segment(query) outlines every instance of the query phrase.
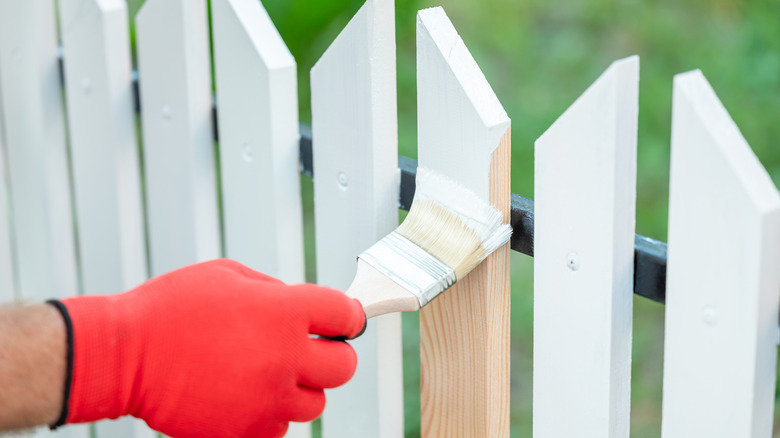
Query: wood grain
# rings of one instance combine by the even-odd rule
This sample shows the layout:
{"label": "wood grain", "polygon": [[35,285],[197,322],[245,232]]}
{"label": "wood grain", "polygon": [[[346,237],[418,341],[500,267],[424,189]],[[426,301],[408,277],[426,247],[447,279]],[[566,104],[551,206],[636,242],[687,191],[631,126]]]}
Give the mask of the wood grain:
{"label": "wood grain", "polygon": [[[490,256],[470,274],[425,307],[420,314],[422,437],[509,437],[510,287],[509,249],[506,245]],[[419,12],[417,32],[418,124],[419,164],[448,176],[503,212],[507,221],[510,202],[510,119],[443,9],[431,8]]]}
{"label": "wood grain", "polygon": [[[466,277],[421,310],[422,426],[422,435],[426,437],[494,437],[509,436],[510,320],[510,302],[509,247],[505,246],[496,251]],[[510,134],[508,130],[498,148],[493,152],[490,169],[490,202],[504,214],[505,221],[509,221],[510,193]]]}

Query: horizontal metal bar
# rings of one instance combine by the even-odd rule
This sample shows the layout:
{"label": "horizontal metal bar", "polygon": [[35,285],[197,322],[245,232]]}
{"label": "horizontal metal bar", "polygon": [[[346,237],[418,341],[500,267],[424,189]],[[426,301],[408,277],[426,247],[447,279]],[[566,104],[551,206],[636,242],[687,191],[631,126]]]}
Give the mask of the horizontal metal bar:
{"label": "horizontal metal bar", "polygon": [[[635,235],[634,281],[634,293],[659,303],[665,303],[666,283],[666,261],[667,247],[666,243],[639,235]],[[510,244],[513,250],[533,257],[534,225],[534,200],[512,193],[511,198],[511,224],[514,231]],[[399,207],[407,211],[411,206],[415,191],[416,161],[399,155],[399,168],[401,172],[401,184],[399,196]],[[312,131],[310,125],[300,124],[300,164],[301,172],[309,176],[314,176]],[[134,69],[132,76],[135,108],[140,114],[141,104],[137,73]],[[218,141],[216,98],[214,101],[212,112],[214,140]],[[60,77],[64,86],[63,52],[60,48]]]}

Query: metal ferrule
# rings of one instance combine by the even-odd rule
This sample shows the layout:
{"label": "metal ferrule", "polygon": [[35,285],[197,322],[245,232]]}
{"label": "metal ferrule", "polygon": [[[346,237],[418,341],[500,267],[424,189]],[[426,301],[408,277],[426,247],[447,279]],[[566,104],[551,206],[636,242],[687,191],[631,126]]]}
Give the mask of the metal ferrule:
{"label": "metal ferrule", "polygon": [[397,233],[393,232],[378,242],[358,257],[415,295],[419,299],[421,308],[456,282],[454,270],[409,240]]}

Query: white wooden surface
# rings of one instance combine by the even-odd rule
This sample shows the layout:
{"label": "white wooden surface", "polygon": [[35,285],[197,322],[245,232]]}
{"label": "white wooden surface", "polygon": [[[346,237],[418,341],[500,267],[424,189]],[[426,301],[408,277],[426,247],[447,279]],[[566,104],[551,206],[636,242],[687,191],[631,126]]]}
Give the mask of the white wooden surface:
{"label": "white wooden surface", "polygon": [[[138,145],[136,134],[134,105],[132,92],[128,20],[126,2],[119,0],[58,0],[60,33],[64,51],[65,83],[79,250],[83,294],[118,293],[135,287],[147,279],[147,264],[144,232]],[[117,421],[107,421],[96,424],[96,437],[129,437],[157,436],[141,421],[125,417]]]}
{"label": "white wooden surface", "polygon": [[[316,244],[318,283],[345,290],[356,273],[356,256],[395,228],[398,218],[399,172],[397,166],[397,128],[394,0],[368,0],[328,49],[311,71],[314,153],[314,177]],[[403,437],[403,391],[401,350],[400,315],[394,314],[371,320],[365,334],[353,343],[360,359],[355,377],[344,387],[327,392],[328,402],[322,422],[323,437]]]}
{"label": "white wooden surface", "polygon": [[778,297],[780,286],[780,199],[774,185],[701,72],[694,71],[674,77],[669,238],[668,252],[662,437],[667,438],[701,436],[711,437],[768,437],[772,435],[777,347]]}
{"label": "white wooden surface", "polygon": [[3,124],[4,119],[2,104],[3,100],[0,92],[0,303],[10,301],[15,298],[15,289],[12,259],[11,233],[10,224],[10,215],[8,194],[6,161],[5,134]]}
{"label": "white wooden surface", "polygon": [[213,0],[211,4],[213,21],[215,68],[219,113],[220,155],[226,256],[289,283],[298,283],[304,280],[303,259],[302,216],[299,171],[299,138],[296,64],[261,3],[256,0]]}
{"label": "white wooden surface", "polygon": [[219,257],[221,250],[216,184],[215,153],[213,139],[208,18],[206,0],[147,0],[136,17],[137,50],[142,112],[144,158],[147,204],[147,220],[151,275],[155,276],[186,265]]}
{"label": "white wooden surface", "polygon": [[[421,310],[422,437],[509,436],[509,269],[508,247],[498,250],[468,276]],[[509,138],[510,120],[491,87],[442,8],[431,8],[419,12],[417,19],[418,155],[420,165],[447,175],[502,211],[509,212]]]}
{"label": "white wooden surface", "polygon": [[15,203],[13,208],[20,292],[21,296],[41,300],[57,296],[73,295],[78,291],[74,240],[64,124],[58,70],[54,10],[53,2],[1,0],[0,5],[0,92],[2,99],[11,195]]}
{"label": "white wooden surface", "polygon": [[639,57],[631,57],[615,62],[535,143],[534,325],[533,428],[535,438],[578,437],[628,437],[629,432],[636,168]]}

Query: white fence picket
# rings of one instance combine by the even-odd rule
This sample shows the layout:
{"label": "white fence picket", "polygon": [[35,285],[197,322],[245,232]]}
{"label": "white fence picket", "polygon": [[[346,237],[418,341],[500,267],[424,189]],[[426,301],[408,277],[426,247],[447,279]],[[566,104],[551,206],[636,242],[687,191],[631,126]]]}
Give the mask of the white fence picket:
{"label": "white fence picket", "polygon": [[[506,245],[494,253],[470,274],[422,309],[420,321],[422,437],[509,437],[510,284],[509,249]],[[491,87],[442,8],[432,8],[418,12],[417,23],[418,143],[419,164],[449,176],[503,212],[507,221],[510,204],[510,120]]]}
{"label": "white fence picket", "polygon": [[667,438],[701,436],[711,437],[770,437],[772,433],[777,346],[778,296],[780,288],[780,197],[774,185],[701,72],[696,71],[676,76],[674,81],[669,236],[668,254],[662,437]]}
{"label": "white fence picket", "polygon": [[7,190],[7,170],[5,162],[6,158],[5,136],[3,124],[4,119],[3,112],[1,90],[0,91],[0,303],[14,300],[16,294],[15,290],[12,255],[9,202]]}
{"label": "white fence picket", "polygon": [[58,69],[54,6],[52,2],[20,2],[5,0],[0,2],[0,94],[3,100],[5,134],[13,209],[17,247],[20,296],[42,300],[57,295],[74,295],[78,292],[76,269],[75,245],[71,215],[71,201],[66,144]]}
{"label": "white fence picket", "polygon": [[535,438],[570,436],[587,437],[628,437],[629,430],[635,205],[639,62],[637,56],[615,62],[537,141],[535,150],[534,320],[533,429]]}
{"label": "white fence picket", "polygon": [[212,0],[215,67],[219,113],[220,157],[226,256],[239,261],[255,269],[291,283],[304,281],[303,258],[302,218],[299,172],[299,138],[296,64],[261,3],[256,0]]}
{"label": "white fence picket", "polygon": [[[125,2],[113,0],[59,0],[60,31],[64,52],[65,83],[73,174],[73,180],[83,294],[117,293],[133,288],[147,279],[147,268],[138,149],[131,78],[130,49],[127,8]],[[98,438],[156,436],[143,422],[130,418],[98,423],[95,430]]]}
{"label": "white fence picket", "polygon": [[[399,171],[397,165],[397,127],[394,0],[368,0],[319,60],[311,72],[313,125],[316,246],[318,283],[344,290],[355,275],[357,255],[395,228],[398,220]],[[400,327],[400,314],[382,316],[370,322],[366,333],[353,343],[360,359],[355,377],[344,387],[328,392],[328,402],[323,419],[323,437],[399,437],[403,435],[403,392]]]}
{"label": "white fence picket", "polygon": [[136,17],[137,48],[143,131],[143,142],[151,275],[155,276],[189,264],[219,257],[221,252],[219,217],[217,202],[215,157],[213,138],[209,37],[206,0],[147,0]]}
{"label": "white fence picket", "polygon": [[[54,297],[78,294],[76,253],[73,229],[70,186],[58,64],[58,56],[54,2],[19,2],[11,0],[1,0],[0,5],[0,93],[7,158],[16,250],[18,297],[40,301]],[[50,436],[84,438],[90,434],[88,426],[69,426],[56,432],[41,429],[34,432],[33,436]]]}

